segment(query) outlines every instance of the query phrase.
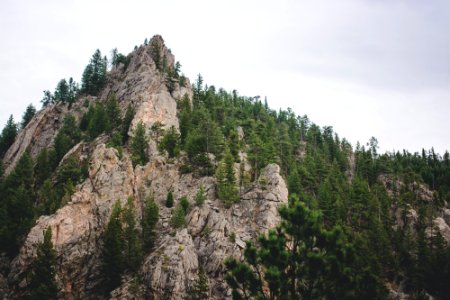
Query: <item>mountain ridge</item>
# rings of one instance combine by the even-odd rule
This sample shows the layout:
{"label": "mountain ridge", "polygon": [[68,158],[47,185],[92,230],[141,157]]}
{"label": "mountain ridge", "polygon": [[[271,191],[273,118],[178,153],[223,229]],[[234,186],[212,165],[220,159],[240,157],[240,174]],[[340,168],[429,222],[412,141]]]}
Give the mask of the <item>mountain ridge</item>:
{"label": "mountain ridge", "polygon": [[[3,158],[5,170],[2,192],[10,202],[14,193],[3,187],[27,154],[36,162],[34,178],[38,172],[39,158],[45,149],[58,146],[58,135],[65,134],[73,139],[74,143],[60,142],[71,146],[61,156],[49,180],[52,188],[62,190],[59,204],[43,213],[35,213],[16,254],[1,276],[5,286],[2,297],[20,298],[30,294],[30,278],[39,243],[43,240],[45,230],[51,228],[53,245],[56,252],[56,283],[59,298],[178,299],[190,297],[201,269],[207,274],[208,294],[212,299],[232,298],[236,288],[229,285],[227,267],[223,264],[230,256],[243,260],[247,242],[257,243],[258,237],[278,227],[281,219],[277,209],[300,201],[309,207],[322,211],[325,228],[336,223],[346,228],[350,237],[353,231],[364,236],[361,244],[373,241],[373,230],[389,237],[374,253],[378,259],[384,255],[399,261],[408,253],[402,253],[395,241],[396,235],[409,234],[414,242],[423,234],[425,240],[434,238],[438,231],[448,245],[450,238],[449,188],[446,184],[448,153],[442,158],[433,158],[434,153],[424,154],[420,157],[406,154],[378,155],[376,140],[371,140],[370,148],[358,147],[354,151],[345,139],[340,140],[330,127],[319,128],[305,117],[297,117],[290,111],[275,112],[259,101],[218,90],[213,86],[203,88],[201,75],[194,85],[180,75],[175,58],[165,45],[161,36],[154,36],[148,43],[140,46],[127,56],[118,56],[97,96],[81,93],[76,101],[52,103],[38,112],[18,135]],[[118,285],[106,293],[102,290],[108,281],[104,271],[104,240],[116,206],[123,207],[121,220],[125,223],[125,211],[131,207],[139,236],[143,235],[144,208],[150,198],[160,207],[153,249],[145,250],[137,270],[125,269]],[[419,291],[407,287],[410,276],[402,269],[393,277],[382,271],[374,271],[387,286],[391,297],[403,297],[405,292],[413,294],[436,292],[427,287]],[[96,116],[109,107],[120,121],[97,129]],[[32,203],[32,207],[45,206],[50,197],[40,197],[44,185],[36,179],[31,185],[38,200]],[[204,204],[197,203],[196,197],[202,189],[204,194]],[[355,243],[362,256],[372,251]],[[184,209],[179,226],[173,216]],[[390,269],[377,262],[369,268]],[[425,167],[429,167],[433,177],[429,182]],[[422,226],[423,218],[437,226]],[[132,110],[135,114],[125,123],[127,113]],[[412,169],[420,161],[423,169]],[[389,254],[382,251],[383,246],[389,246]],[[174,204],[167,204],[170,193]],[[81,137],[74,138],[76,127]],[[427,182],[437,183],[432,190]]]}

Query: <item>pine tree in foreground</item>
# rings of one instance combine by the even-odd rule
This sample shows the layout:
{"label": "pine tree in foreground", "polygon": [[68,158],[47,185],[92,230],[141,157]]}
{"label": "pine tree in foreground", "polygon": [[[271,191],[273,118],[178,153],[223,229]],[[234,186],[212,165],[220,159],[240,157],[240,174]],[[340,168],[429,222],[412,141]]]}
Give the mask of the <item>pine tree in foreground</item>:
{"label": "pine tree in foreground", "polygon": [[30,289],[30,293],[28,299],[38,300],[45,299],[57,299],[57,294],[58,290],[55,281],[55,277],[56,253],[53,247],[53,244],[51,240],[52,236],[51,228],[44,231],[44,237],[43,242],[40,242],[37,246],[37,256],[32,265]]}

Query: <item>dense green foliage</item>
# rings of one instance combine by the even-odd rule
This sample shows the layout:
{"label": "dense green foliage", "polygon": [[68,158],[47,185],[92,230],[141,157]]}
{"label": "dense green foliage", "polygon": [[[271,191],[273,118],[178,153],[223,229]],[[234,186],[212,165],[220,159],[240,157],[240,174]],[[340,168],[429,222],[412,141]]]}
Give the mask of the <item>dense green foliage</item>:
{"label": "dense green foliage", "polygon": [[150,250],[154,245],[157,233],[156,232],[156,225],[159,219],[159,206],[155,203],[154,198],[152,192],[148,196],[145,201],[142,219],[142,223],[143,245],[145,251]]}
{"label": "dense green foliage", "polygon": [[143,251],[141,240],[137,229],[135,208],[133,202],[135,201],[130,196],[124,208],[122,208],[119,200],[115,203],[105,232],[103,236],[102,258],[103,264],[103,275],[105,280],[104,285],[105,292],[108,293],[120,284],[121,277],[125,271],[132,272],[137,272],[139,266],[142,260]]}
{"label": "dense green foliage", "polygon": [[185,219],[186,215],[186,213],[182,205],[180,204],[178,204],[172,211],[171,221],[170,219],[171,225],[175,228],[179,228],[183,227],[186,223]]}
{"label": "dense green foliage", "polygon": [[3,181],[0,190],[0,216],[0,251],[5,252],[12,257],[16,252],[20,246],[24,238],[31,226],[34,215],[33,207],[35,198],[35,193],[33,189],[33,160],[27,151],[18,162],[15,168]]}
{"label": "dense green foliage", "polygon": [[134,131],[134,135],[131,141],[131,148],[133,165],[145,165],[149,159],[147,151],[148,149],[148,138],[146,134],[145,126],[141,120],[137,125]]}
{"label": "dense green foliage", "polygon": [[29,123],[36,113],[36,108],[31,104],[29,104],[26,109],[22,117],[21,127],[22,129],[25,128],[28,123]]}
{"label": "dense green foliage", "polygon": [[[298,197],[312,212],[321,212],[320,224],[326,232],[335,232],[334,227],[340,227],[338,236],[345,237],[355,254],[356,266],[348,266],[360,270],[362,278],[351,278],[346,291],[357,297],[370,294],[384,296],[384,281],[405,286],[405,291],[417,297],[425,292],[435,296],[443,295],[447,291],[444,283],[449,273],[449,248],[439,237],[426,234],[427,230],[438,231],[431,225],[444,204],[449,202],[450,164],[448,151],[441,157],[432,150],[413,154],[406,152],[377,154],[377,139],[371,138],[366,147],[358,146],[354,150],[345,139],[340,139],[330,126],[321,128],[309,120],[307,116],[296,116],[291,110],[275,112],[257,98],[239,97],[236,92],[230,94],[222,90],[203,86],[203,80],[200,75],[194,86],[193,107],[185,97],[178,102],[178,116],[180,120],[180,148],[186,151],[188,162],[180,171],[202,176],[216,174],[218,196],[224,200],[226,206],[233,202],[222,195],[227,182],[233,183],[231,165],[230,152],[234,162],[239,162],[238,152],[242,149],[246,152],[252,168],[249,174],[241,170],[238,175],[241,188],[258,179],[262,168],[269,163],[278,163],[286,180],[291,197]],[[424,219],[422,227],[416,224],[397,224],[399,214],[406,222],[409,209],[413,209]],[[427,185],[434,193],[433,199],[427,199],[421,189],[421,185]],[[243,140],[239,140],[236,129],[240,126],[245,134]],[[437,261],[441,262],[442,269],[434,265]],[[334,297],[325,294],[326,299]],[[301,280],[309,280],[307,276]]]}
{"label": "dense green foliage", "polygon": [[189,295],[187,299],[192,300],[206,300],[210,299],[209,284],[207,275],[205,271],[202,267],[199,267],[198,272],[198,277],[195,281],[189,292]]}
{"label": "dense green foliage", "polygon": [[164,134],[164,135],[160,143],[160,150],[162,151],[166,151],[168,155],[169,158],[173,158],[179,154],[179,143],[180,137],[177,131],[174,126],[171,126]]}
{"label": "dense green foliage", "polygon": [[93,95],[97,95],[104,86],[106,82],[107,58],[102,56],[101,52],[97,49],[93,55],[89,63],[86,67],[83,73],[82,77],[81,92],[85,94]]}
{"label": "dense green foliage", "polygon": [[9,148],[14,142],[18,131],[18,127],[16,123],[15,123],[12,115],[11,114],[6,124],[1,133],[0,138],[0,158],[2,158],[5,154]]}
{"label": "dense green foliage", "polygon": [[217,184],[216,191],[217,189],[217,197],[224,201],[225,205],[229,207],[235,202],[239,201],[239,194],[237,188],[234,167],[234,159],[230,152],[226,150],[223,160],[219,164],[217,168],[215,176],[216,176]]}
{"label": "dense green foliage", "polygon": [[55,89],[54,94],[47,90],[44,91],[44,96],[40,103],[45,107],[51,104],[60,103],[65,103],[69,104],[69,109],[76,100],[78,96],[79,89],[78,84],[74,81],[72,77],[68,81],[65,79],[61,79],[58,83]]}
{"label": "dense green foliage", "polygon": [[123,233],[121,217],[122,208],[119,201],[117,201],[113,208],[106,230],[103,236],[103,246],[102,250],[103,268],[103,272],[105,279],[105,288],[108,292],[120,284],[121,276],[125,268],[125,263],[123,254],[124,248]]}
{"label": "dense green foliage", "polygon": [[201,206],[203,205],[206,199],[205,191],[203,185],[200,185],[200,186],[197,192],[194,200],[195,200],[196,205]]}
{"label": "dense green foliage", "polygon": [[282,207],[279,212],[283,220],[276,230],[271,230],[268,235],[259,237],[259,248],[255,248],[249,241],[244,254],[245,259],[243,263],[233,259],[228,260],[226,264],[230,271],[227,276],[227,281],[233,289],[234,299],[369,299],[384,299],[386,295],[376,277],[365,276],[367,265],[363,262],[359,266],[360,260],[355,251],[355,247],[348,239],[340,226],[334,226],[328,230],[323,228],[320,212],[309,209],[301,202],[294,200],[289,207]]}
{"label": "dense green foliage", "polygon": [[54,145],[54,149],[56,153],[56,161],[53,161],[54,164],[53,167],[54,168],[69,150],[81,140],[81,133],[78,128],[76,120],[74,116],[70,114],[65,116],[63,121],[63,125],[59,131],[55,138]]}
{"label": "dense green foliage", "polygon": [[172,191],[169,191],[166,197],[165,206],[169,208],[173,207],[174,203],[174,200]]}
{"label": "dense green foliage", "polygon": [[[125,111],[114,93],[105,100],[86,97],[79,122],[74,113],[65,115],[51,147],[42,150],[34,160],[26,151],[11,172],[5,176],[0,160],[0,251],[14,258],[35,219],[42,214],[51,214],[69,200],[77,184],[86,179],[88,160],[70,156],[60,162],[70,149],[83,140],[88,142],[100,136],[121,155],[130,157],[134,166],[148,163],[150,136],[170,159],[181,163],[180,174],[191,173],[193,177],[214,176],[216,195],[227,208],[239,201],[240,195],[255,185],[264,188],[265,181],[260,171],[270,163],[277,163],[288,186],[290,203],[279,211],[284,221],[275,229],[259,238],[257,243],[247,245],[243,261],[227,261],[229,284],[233,287],[235,299],[386,299],[386,283],[400,287],[415,299],[429,294],[439,299],[445,299],[450,293],[448,282],[450,275],[450,248],[434,223],[450,201],[450,156],[448,151],[441,156],[432,149],[421,153],[398,152],[380,154],[376,138],[371,138],[365,146],[357,145],[355,149],[344,139],[340,138],[330,126],[320,127],[309,120],[307,116],[297,116],[291,109],[274,111],[259,97],[242,97],[235,91],[230,93],[205,84],[200,74],[193,86],[193,99],[186,95],[177,101],[179,132],[173,127],[164,131],[160,122],[147,129],[141,121],[134,129],[130,138],[129,134],[135,108],[130,104]],[[159,208],[151,195],[142,205],[142,232],[138,231],[133,200],[129,199],[125,207],[115,204],[102,240],[103,272],[106,292],[118,285],[124,272],[136,272],[144,253],[152,250],[156,239],[156,227],[159,217]],[[72,79],[59,81],[54,93],[44,91],[43,106],[57,102],[73,104],[80,95],[100,95],[106,81],[106,61],[97,50],[83,73],[81,91]],[[170,92],[183,83],[183,77],[179,75],[180,64],[169,66],[159,43],[150,45],[150,53]],[[0,135],[0,159],[16,140],[19,127],[11,116]],[[189,204],[186,198],[182,198],[172,211],[171,223],[176,229],[184,226]],[[52,267],[51,244],[44,240],[39,251]],[[128,65],[131,56],[126,57],[114,51],[112,62],[113,66]],[[199,299],[206,298],[205,277],[199,273],[197,284]],[[200,185],[194,202],[202,206],[206,198],[204,187]],[[28,106],[20,126],[25,127],[36,112]],[[52,282],[46,282],[47,289],[36,288],[37,293],[53,294]],[[173,194],[169,190],[165,205],[171,209],[174,205]],[[237,237],[232,233],[228,238],[234,243]]]}
{"label": "dense green foliage", "polygon": [[32,264],[30,285],[29,283],[30,295],[26,298],[38,300],[45,299],[57,299],[57,291],[58,291],[55,280],[56,270],[56,252],[53,247],[53,244],[51,240],[52,236],[51,228],[49,228],[43,232],[44,237],[43,242],[38,243],[37,248],[37,255]]}

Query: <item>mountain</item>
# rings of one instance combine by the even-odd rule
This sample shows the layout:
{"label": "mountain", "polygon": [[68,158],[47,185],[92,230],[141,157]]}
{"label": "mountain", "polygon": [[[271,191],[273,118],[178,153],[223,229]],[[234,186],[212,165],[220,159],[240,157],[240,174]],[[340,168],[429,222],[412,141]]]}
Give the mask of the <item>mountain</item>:
{"label": "mountain", "polygon": [[305,117],[296,116],[291,110],[275,112],[257,98],[244,97],[205,85],[200,74],[193,86],[180,72],[180,66],[160,35],[154,37],[126,56],[114,50],[109,71],[106,59],[97,50],[84,71],[81,86],[71,80],[60,80],[54,93],[46,92],[42,109],[22,122],[23,127],[10,139],[5,128],[0,139],[6,152],[2,154],[0,246],[0,294],[5,299],[33,298],[90,299],[220,299],[228,298],[315,299],[431,297],[447,300],[450,269],[450,165],[448,152],[441,157],[432,150],[413,154],[407,152],[378,154],[375,137],[366,147],[358,145],[355,150],[330,127],[321,128]]}

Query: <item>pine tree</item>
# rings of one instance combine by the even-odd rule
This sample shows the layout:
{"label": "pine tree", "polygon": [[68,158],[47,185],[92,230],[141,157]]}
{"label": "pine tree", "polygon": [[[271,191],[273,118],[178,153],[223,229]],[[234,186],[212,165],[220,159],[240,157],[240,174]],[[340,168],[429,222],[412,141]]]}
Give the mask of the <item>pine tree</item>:
{"label": "pine tree", "polygon": [[108,125],[105,130],[109,133],[111,133],[112,129],[115,128],[119,128],[121,125],[122,121],[120,108],[118,103],[116,94],[112,93],[108,98],[108,99],[106,103],[106,109],[105,109],[108,120]]}
{"label": "pine tree", "polygon": [[182,196],[179,201],[179,204],[183,209],[186,215],[188,213],[189,207],[189,202],[187,198],[187,196]]}
{"label": "pine tree", "polygon": [[173,207],[174,202],[173,195],[172,191],[169,191],[167,195],[165,203],[166,207],[170,208]]}
{"label": "pine tree", "polygon": [[[248,241],[244,254],[244,263],[231,258],[225,262],[229,272],[225,278],[233,290],[233,298],[238,299],[339,299],[371,298],[376,299],[386,297],[382,293],[382,289],[378,290],[380,294],[366,294],[363,285],[379,285],[372,277],[358,277],[354,274],[361,274],[365,268],[364,262],[355,257],[356,252],[341,228],[336,226],[329,230],[322,229],[321,217],[320,213],[309,209],[301,202],[291,203],[289,207],[285,206],[280,209],[281,223],[275,230],[271,230],[268,235],[261,236],[258,241],[259,247],[254,246]],[[355,261],[363,264],[359,266]]]}
{"label": "pine tree", "polygon": [[180,138],[180,141],[181,145],[185,145],[188,132],[189,132],[191,125],[192,112],[191,105],[189,98],[186,93],[183,97],[177,104],[178,111],[177,115],[179,120]]}
{"label": "pine tree", "polygon": [[14,142],[18,131],[17,128],[17,124],[15,124],[14,119],[12,115],[11,114],[0,136],[0,158],[2,158],[7,151]]}
{"label": "pine tree", "polygon": [[66,80],[67,79],[61,79],[57,85],[56,90],[55,88],[54,98],[55,102],[60,102],[65,103],[69,101],[69,95],[70,97],[69,90],[69,86]]}
{"label": "pine tree", "polygon": [[41,186],[44,181],[50,177],[52,170],[51,165],[49,160],[49,156],[47,148],[44,148],[38,155],[36,159],[36,164],[34,169],[35,171],[35,185],[37,186]]}
{"label": "pine tree", "polygon": [[149,160],[147,151],[148,147],[148,139],[147,139],[144,125],[141,120],[137,125],[131,142],[132,157],[133,165],[138,165],[136,164],[145,165],[148,161]]}
{"label": "pine tree", "polygon": [[53,247],[52,238],[52,232],[50,227],[43,232],[44,237],[43,242],[39,242],[37,246],[37,255],[32,264],[30,288],[30,294],[28,299],[34,299],[38,300],[45,299],[58,299],[57,295],[58,291],[55,280],[56,270],[56,252]]}
{"label": "pine tree", "polygon": [[168,157],[172,158],[178,155],[179,153],[180,136],[174,126],[171,126],[165,133],[161,141],[160,146],[160,151],[167,151]]}
{"label": "pine tree", "polygon": [[51,104],[54,104],[55,100],[53,95],[49,90],[45,90],[43,91],[44,95],[41,101],[41,102],[44,108],[45,107]]}
{"label": "pine tree", "polygon": [[63,121],[63,125],[56,136],[54,142],[54,146],[56,153],[56,165],[72,147],[79,142],[81,138],[81,134],[79,129],[77,126],[75,117],[71,113],[65,116]]}
{"label": "pine tree", "polygon": [[125,270],[125,263],[123,254],[124,248],[123,233],[121,219],[122,207],[121,209],[120,201],[117,201],[114,206],[105,232],[103,236],[102,259],[102,266],[105,282],[105,288],[107,293],[119,285],[123,271]]}
{"label": "pine tree", "polygon": [[196,194],[195,199],[195,201],[196,205],[201,206],[203,205],[206,199],[206,197],[203,185],[200,185],[200,187]]}
{"label": "pine tree", "polygon": [[28,123],[29,123],[36,113],[36,108],[31,104],[29,104],[26,109],[22,117],[21,127],[22,129],[25,128]]}
{"label": "pine tree", "polygon": [[90,139],[95,139],[95,138],[109,129],[111,125],[109,121],[108,116],[102,103],[96,103],[95,106],[90,106],[88,113],[88,122],[87,131]]}
{"label": "pine tree", "polygon": [[33,161],[29,153],[25,152],[19,160],[13,172],[5,178],[2,187],[2,198],[0,204],[5,215],[2,221],[2,228],[0,228],[0,240],[3,240],[0,244],[0,250],[7,252],[9,256],[14,256],[22,242],[23,237],[27,234],[32,224],[32,220],[34,215],[33,206],[35,198],[34,192],[32,187],[33,181]]}
{"label": "pine tree", "polygon": [[226,206],[228,207],[239,200],[239,194],[237,189],[235,176],[234,165],[234,160],[231,154],[227,148],[223,160],[219,165],[216,171],[217,189],[217,195],[219,199],[223,200]]}
{"label": "pine tree", "polygon": [[185,219],[186,215],[184,208],[179,203],[179,206],[178,204],[174,210],[173,209],[171,220],[171,225],[175,228],[179,228],[183,227],[186,223]]}
{"label": "pine tree", "polygon": [[86,67],[83,73],[82,78],[82,83],[81,92],[92,95],[97,95],[106,83],[106,79],[107,61],[106,57],[102,58],[101,52],[97,49],[93,55],[89,63]]}
{"label": "pine tree", "polygon": [[75,101],[78,93],[78,84],[74,81],[72,77],[70,77],[68,81],[68,94],[67,101],[69,104],[69,110]]}
{"label": "pine tree", "polygon": [[210,299],[209,286],[209,281],[205,271],[202,267],[199,267],[197,275],[198,276],[189,292],[189,300],[206,300]]}
{"label": "pine tree", "polygon": [[42,184],[41,188],[39,189],[38,196],[38,211],[40,214],[49,215],[53,213],[60,207],[59,198],[54,187],[50,179],[46,179]]}
{"label": "pine tree", "polygon": [[159,218],[159,206],[155,203],[154,198],[151,192],[147,198],[146,197],[145,203],[142,220],[143,241],[144,251],[149,251],[153,246],[157,235],[156,230],[156,226],[158,222]]}
{"label": "pine tree", "polygon": [[138,268],[142,259],[142,245],[138,233],[136,226],[135,214],[135,210],[133,201],[133,197],[128,198],[127,203],[122,213],[125,228],[123,229],[124,243],[124,252],[125,264],[127,269],[133,272],[137,271]]}

